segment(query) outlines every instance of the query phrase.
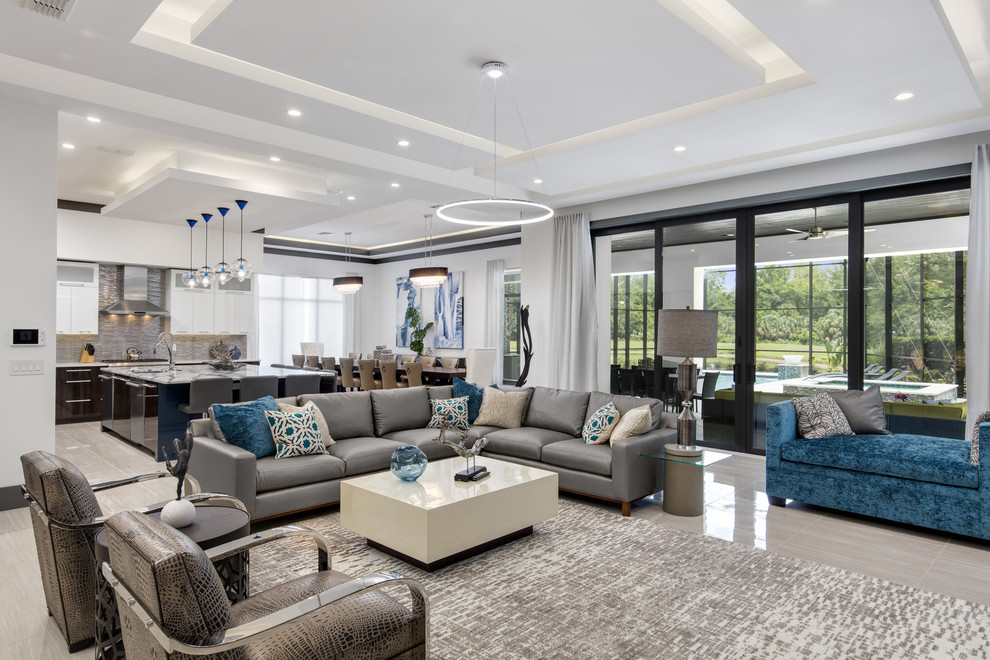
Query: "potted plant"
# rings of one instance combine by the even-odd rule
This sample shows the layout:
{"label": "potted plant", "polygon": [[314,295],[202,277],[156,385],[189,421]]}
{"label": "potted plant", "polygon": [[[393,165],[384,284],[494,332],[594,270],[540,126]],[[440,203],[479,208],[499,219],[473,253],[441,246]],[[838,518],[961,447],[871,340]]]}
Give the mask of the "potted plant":
{"label": "potted plant", "polygon": [[424,340],[428,332],[435,325],[432,321],[420,328],[421,318],[419,310],[413,306],[408,306],[405,316],[405,321],[410,331],[410,335],[411,339],[408,347],[416,353],[417,359],[421,357],[424,349]]}

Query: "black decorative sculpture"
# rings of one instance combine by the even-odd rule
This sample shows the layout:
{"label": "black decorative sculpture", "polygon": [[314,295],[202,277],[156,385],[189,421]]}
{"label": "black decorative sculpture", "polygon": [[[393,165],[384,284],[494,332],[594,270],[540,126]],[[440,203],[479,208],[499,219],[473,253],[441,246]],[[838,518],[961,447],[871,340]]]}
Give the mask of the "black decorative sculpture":
{"label": "black decorative sculpture", "polygon": [[193,448],[193,436],[190,430],[187,428],[184,441],[180,441],[177,437],[173,441],[176,457],[175,463],[170,462],[167,457],[165,460],[166,470],[178,480],[176,500],[182,500],[182,491],[186,474],[188,470],[189,459]]}
{"label": "black decorative sculpture", "polygon": [[532,337],[529,325],[529,305],[520,306],[520,321],[521,335],[523,346],[523,367],[515,385],[521,388],[525,383],[527,379],[530,366],[530,362],[533,355],[532,344]]}

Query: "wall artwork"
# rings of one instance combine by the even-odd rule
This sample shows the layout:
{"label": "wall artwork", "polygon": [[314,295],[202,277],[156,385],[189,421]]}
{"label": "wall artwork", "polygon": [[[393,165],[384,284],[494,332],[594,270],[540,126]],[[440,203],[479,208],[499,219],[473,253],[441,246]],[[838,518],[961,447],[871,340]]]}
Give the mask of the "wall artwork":
{"label": "wall artwork", "polygon": [[420,292],[407,277],[396,277],[396,296],[395,300],[396,318],[396,339],[395,343],[397,347],[408,347],[411,339],[411,331],[405,319],[406,311],[410,305],[420,308]]}
{"label": "wall artwork", "polygon": [[464,344],[463,275],[463,271],[449,272],[446,282],[438,289],[434,304],[435,340],[435,347],[439,349],[464,349]]}

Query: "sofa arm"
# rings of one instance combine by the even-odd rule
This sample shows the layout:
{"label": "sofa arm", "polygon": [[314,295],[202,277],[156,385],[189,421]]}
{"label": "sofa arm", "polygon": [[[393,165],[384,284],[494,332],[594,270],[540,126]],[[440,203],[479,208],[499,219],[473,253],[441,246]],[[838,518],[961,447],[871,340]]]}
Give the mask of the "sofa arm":
{"label": "sofa arm", "polygon": [[665,444],[676,442],[677,429],[661,428],[642,434],[621,439],[612,443],[612,487],[615,498],[623,502],[631,502],[656,492],[662,487],[662,473],[657,459],[641,456],[641,454],[660,451]]}
{"label": "sofa arm", "polygon": [[796,411],[792,401],[783,401],[768,405],[766,411],[766,465],[767,469],[780,467],[780,459],[782,444],[797,439],[797,428]]}
{"label": "sofa arm", "polygon": [[232,444],[214,438],[198,436],[193,439],[194,444],[189,461],[189,471],[200,483],[202,490],[232,495],[243,503],[252,518],[255,514],[255,500],[257,480],[257,460],[254,454]]}

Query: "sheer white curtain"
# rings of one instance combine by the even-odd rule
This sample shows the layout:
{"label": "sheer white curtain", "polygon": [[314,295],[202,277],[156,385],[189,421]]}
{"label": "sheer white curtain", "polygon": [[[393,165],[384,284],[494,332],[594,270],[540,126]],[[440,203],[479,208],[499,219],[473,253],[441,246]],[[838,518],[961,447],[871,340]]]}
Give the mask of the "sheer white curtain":
{"label": "sheer white curtain", "polygon": [[342,316],[343,336],[343,348],[340,356],[345,357],[353,352],[361,352],[358,339],[360,335],[360,300],[361,294],[359,290],[359,293],[343,295],[343,312]]}
{"label": "sheer white curtain", "polygon": [[258,274],[257,279],[259,302],[258,327],[259,358],[262,364],[285,363],[291,364],[291,355],[300,352],[300,342],[323,342],[325,355],[337,356],[342,344],[342,307],[341,294],[334,289],[330,279]]}
{"label": "sheer white curtain", "polygon": [[967,431],[966,437],[970,439],[974,421],[981,412],[990,409],[990,315],[990,289],[987,285],[990,280],[990,143],[976,146],[972,168],[967,270],[966,318],[966,335]]}
{"label": "sheer white curtain", "polygon": [[505,303],[504,260],[497,259],[487,261],[486,284],[486,298],[484,336],[484,347],[495,347],[496,353],[493,374],[493,382],[501,385],[503,377],[504,337],[505,333],[504,310]]}
{"label": "sheer white curtain", "polygon": [[554,236],[552,258],[551,304],[550,309],[552,346],[534,346],[534,351],[546,350],[550,359],[548,380],[552,386],[564,389],[587,391],[597,389],[597,320],[593,255],[590,234],[590,220],[587,213],[577,213],[554,217]]}

